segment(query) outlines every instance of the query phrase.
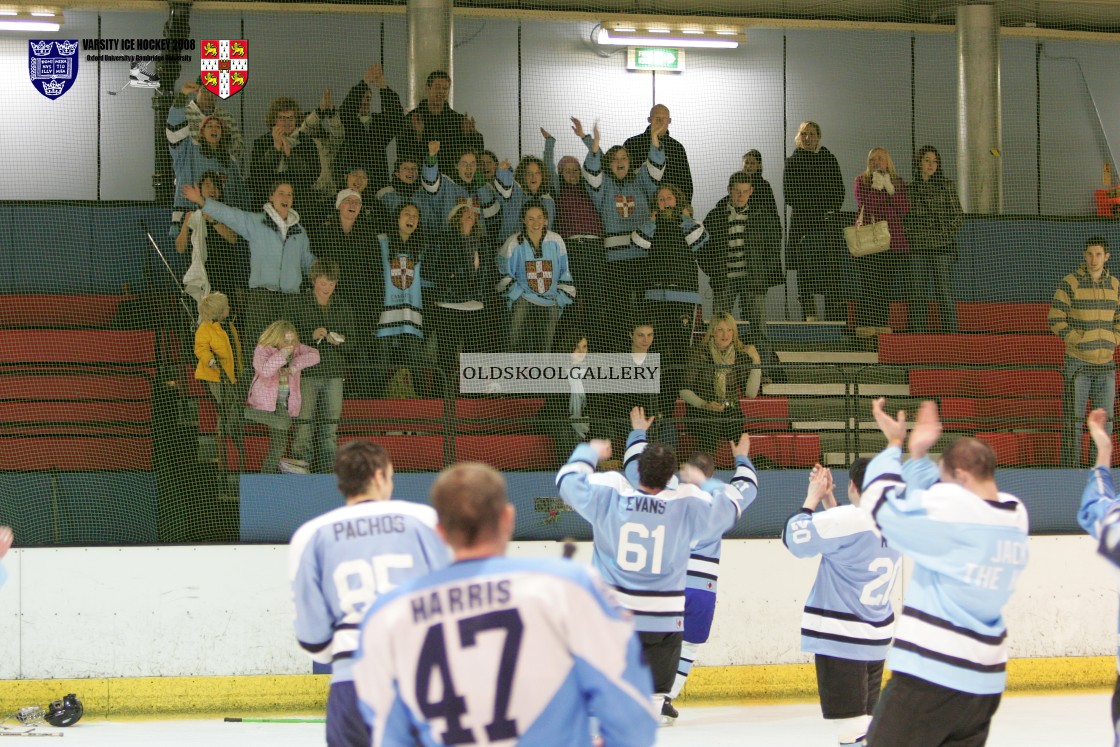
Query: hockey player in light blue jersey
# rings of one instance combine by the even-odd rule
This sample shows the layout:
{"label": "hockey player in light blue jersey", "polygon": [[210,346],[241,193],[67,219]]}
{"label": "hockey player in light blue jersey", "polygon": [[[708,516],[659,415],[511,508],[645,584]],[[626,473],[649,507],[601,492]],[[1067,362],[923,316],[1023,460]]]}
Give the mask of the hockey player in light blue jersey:
{"label": "hockey player in light blue jersey", "polygon": [[831,470],[816,464],[811,474],[807,494],[801,510],[790,517],[783,532],[783,542],[797,558],[821,557],[818,574],[803,610],[801,633],[801,651],[813,654],[823,717],[836,723],[840,746],[863,745],[880,692],[884,662],[890,642],[895,617],[889,598],[902,566],[899,552],[887,546],[870,516],[859,508],[861,486],[869,459],[859,457],[850,468],[848,491],[850,505],[837,506]]}
{"label": "hockey player in light blue jersey", "polygon": [[742,512],[757,497],[757,478],[749,458],[750,438],[745,433],[733,447],[737,469],[730,485],[715,479],[704,480],[697,470],[682,470],[682,478],[688,481],[673,488],[667,487],[678,467],[675,453],[663,444],[648,445],[638,457],[638,487],[618,472],[593,473],[599,461],[610,457],[610,441],[596,440],[578,446],[556,477],[561,498],[593,526],[594,565],[617,593],[623,606],[631,611],[654,676],[654,701],[661,709],[664,722],[670,724],[676,713],[669,698],[681,652],[686,576],[693,538],[720,536],[734,526]]}
{"label": "hockey player in light blue jersey", "polygon": [[[455,563],[379,598],[361,625],[361,645],[353,670],[362,711],[373,730],[373,747],[431,747],[437,745],[500,745],[504,747],[590,747],[593,743],[617,747],[644,747],[655,742],[657,723],[649,698],[651,680],[632,621],[599,578],[577,563],[560,559],[515,559],[503,557],[515,525],[514,507],[508,503],[505,478],[483,464],[456,464],[440,474],[430,493],[439,518],[438,530],[453,548]],[[600,739],[593,742],[591,718],[597,719]]]}
{"label": "hockey player in light blue jersey", "polygon": [[[699,647],[708,640],[714,616],[723,531],[717,535],[692,539],[685,582],[685,605],[680,658],[669,697],[670,703],[679,696],[691,672]],[[624,461],[624,473],[632,486],[639,487],[638,458],[648,444],[647,433],[655,418],[646,418],[644,408],[636,407],[631,413],[632,430],[628,437]],[[707,453],[697,452],[690,457],[687,464],[701,471],[705,480],[713,477],[715,470],[714,459]],[[679,478],[673,477],[665,487],[673,490],[679,487]]]}
{"label": "hockey player in light blue jersey", "polygon": [[334,465],[340,491],[346,499],[346,505],[308,521],[295,532],[290,543],[290,577],[295,606],[295,630],[298,641],[316,662],[333,664],[327,711],[327,742],[330,747],[368,747],[371,735],[358,711],[351,670],[353,653],[358,646],[358,625],[375,598],[402,583],[449,564],[450,552],[435,531],[436,517],[431,506],[392,499],[394,469],[384,448],[366,441],[354,441],[339,449]]}
{"label": "hockey player in light blue jersey", "polygon": [[[1095,409],[1089,415],[1086,422],[1088,431],[1097,449],[1096,465],[1090,470],[1088,481],[1083,492],[1078,515],[1079,524],[1087,533],[1100,540],[1099,552],[1115,565],[1120,566],[1120,501],[1117,500],[1111,471],[1112,443],[1108,427],[1108,413],[1103,409]],[[1120,747],[1120,678],[1117,679],[1111,703],[1111,712],[1114,735],[1114,745]],[[1118,672],[1120,672],[1120,650],[1118,650]]]}
{"label": "hockey player in light blue jersey", "polygon": [[867,742],[868,747],[898,747],[936,745],[983,745],[1006,683],[1007,631],[1002,612],[1028,559],[1028,515],[1018,498],[999,491],[995,478],[995,455],[987,445],[975,438],[959,437],[942,452],[938,483],[927,454],[942,432],[935,402],[923,402],[908,442],[911,461],[903,471],[900,451],[906,436],[906,413],[893,418],[885,413],[883,398],[874,402],[872,412],[889,445],[868,465],[860,508],[869,512],[888,543],[915,562],[888,662],[893,674],[876,709]]}

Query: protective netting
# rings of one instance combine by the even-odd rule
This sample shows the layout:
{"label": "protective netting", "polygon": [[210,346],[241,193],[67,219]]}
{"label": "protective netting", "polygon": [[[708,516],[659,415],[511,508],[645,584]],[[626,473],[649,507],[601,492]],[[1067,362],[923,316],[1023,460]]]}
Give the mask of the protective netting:
{"label": "protective netting", "polygon": [[[933,145],[947,184],[958,183],[957,38],[950,13],[916,27],[731,21],[725,18],[620,16],[589,10],[555,18],[498,7],[456,15],[449,103],[463,117],[438,112],[448,82],[437,76],[410,101],[405,6],[229,10],[67,11],[59,32],[0,33],[8,106],[0,116],[0,295],[0,524],[14,524],[22,544],[231,540],[242,537],[238,498],[247,474],[328,469],[332,424],[339,442],[365,437],[386,445],[398,472],[434,472],[457,459],[481,459],[509,472],[552,472],[583,435],[612,436],[621,455],[631,405],[644,405],[682,452],[713,448],[722,467],[730,461],[724,433],[745,426],[762,468],[806,469],[818,461],[840,466],[883,445],[868,413],[873,396],[910,410],[923,398],[939,399],[947,435],[977,434],[994,447],[1002,467],[1074,465],[1091,454],[1073,431],[1062,445],[1064,344],[1047,321],[1056,287],[1079,266],[1089,236],[1118,243],[1112,149],[1119,137],[1112,36],[1018,27],[1035,20],[1077,31],[1114,28],[1105,8],[1046,3],[1046,17],[1015,19],[1000,39],[1002,212],[955,217],[945,182],[923,180],[914,153]],[[661,397],[458,396],[457,352],[571,352],[583,337],[593,352],[630,351],[641,324],[651,325],[667,383]],[[679,48],[638,54],[599,42],[598,31],[651,28],[741,40],[735,49]],[[867,171],[862,202],[891,226],[891,250],[856,260],[842,233],[856,219],[858,176]],[[704,334],[714,310],[731,310],[745,344],[722,375]],[[528,256],[508,237],[532,229],[520,214],[533,195],[566,249],[563,260],[545,236]],[[348,316],[319,310],[308,270],[315,259],[322,278],[340,277],[333,298],[350,306]],[[286,372],[303,366],[303,422],[266,411],[299,391]],[[215,300],[199,333],[199,299],[208,288],[228,297],[229,319]],[[540,495],[535,523],[555,521],[548,493]],[[193,201],[209,196],[245,213],[214,208],[204,214]],[[678,72],[627,70],[630,62],[683,66]],[[620,181],[613,170],[624,142],[631,174]],[[601,139],[594,158],[574,130]],[[280,351],[287,365],[269,367],[261,352]],[[794,141],[808,120],[820,141]],[[882,147],[891,159],[872,163],[870,149]],[[241,342],[226,348],[231,321]],[[651,207],[670,219],[648,224]]]}

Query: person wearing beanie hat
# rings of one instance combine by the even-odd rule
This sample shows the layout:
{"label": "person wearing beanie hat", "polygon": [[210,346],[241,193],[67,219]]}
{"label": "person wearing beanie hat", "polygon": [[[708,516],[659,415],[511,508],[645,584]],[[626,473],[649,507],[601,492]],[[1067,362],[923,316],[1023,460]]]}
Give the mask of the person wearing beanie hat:
{"label": "person wearing beanie hat", "polygon": [[335,208],[336,210],[341,208],[345,200],[349,198],[357,198],[359,210],[361,204],[362,198],[361,194],[355,190],[351,189],[342,189],[337,194],[335,201]]}

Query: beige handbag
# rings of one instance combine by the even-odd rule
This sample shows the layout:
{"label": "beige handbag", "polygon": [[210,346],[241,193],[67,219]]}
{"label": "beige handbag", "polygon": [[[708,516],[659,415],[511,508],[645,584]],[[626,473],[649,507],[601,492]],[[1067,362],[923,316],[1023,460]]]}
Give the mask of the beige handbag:
{"label": "beige handbag", "polygon": [[844,237],[850,253],[854,257],[863,257],[887,250],[890,246],[891,237],[888,223],[884,221],[879,221],[863,226],[863,219],[864,211],[862,206],[854,225],[844,228]]}

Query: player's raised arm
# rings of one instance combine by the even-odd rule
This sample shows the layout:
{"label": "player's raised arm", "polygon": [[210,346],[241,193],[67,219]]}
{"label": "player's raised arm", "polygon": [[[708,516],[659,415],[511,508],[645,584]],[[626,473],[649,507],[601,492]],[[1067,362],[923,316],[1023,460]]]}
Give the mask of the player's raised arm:
{"label": "player's raised arm", "polygon": [[[609,500],[625,482],[624,478],[616,473],[600,476],[594,484],[590,478],[600,461],[611,457],[611,444],[609,440],[601,439],[594,439],[588,443],[578,445],[566,464],[562,466],[557,475],[556,482],[561,499],[586,520],[593,522],[597,513]],[[610,475],[615,475],[617,479],[611,480]]]}
{"label": "player's raised arm", "polygon": [[1082,529],[1094,537],[1099,537],[1100,522],[1111,507],[1117,504],[1114,485],[1110,468],[1112,449],[1111,436],[1107,430],[1108,415],[1104,409],[1095,409],[1089,414],[1086,424],[1097,451],[1097,457],[1095,465],[1089,472],[1088,480],[1083,492],[1078,514],[1078,521]]}

